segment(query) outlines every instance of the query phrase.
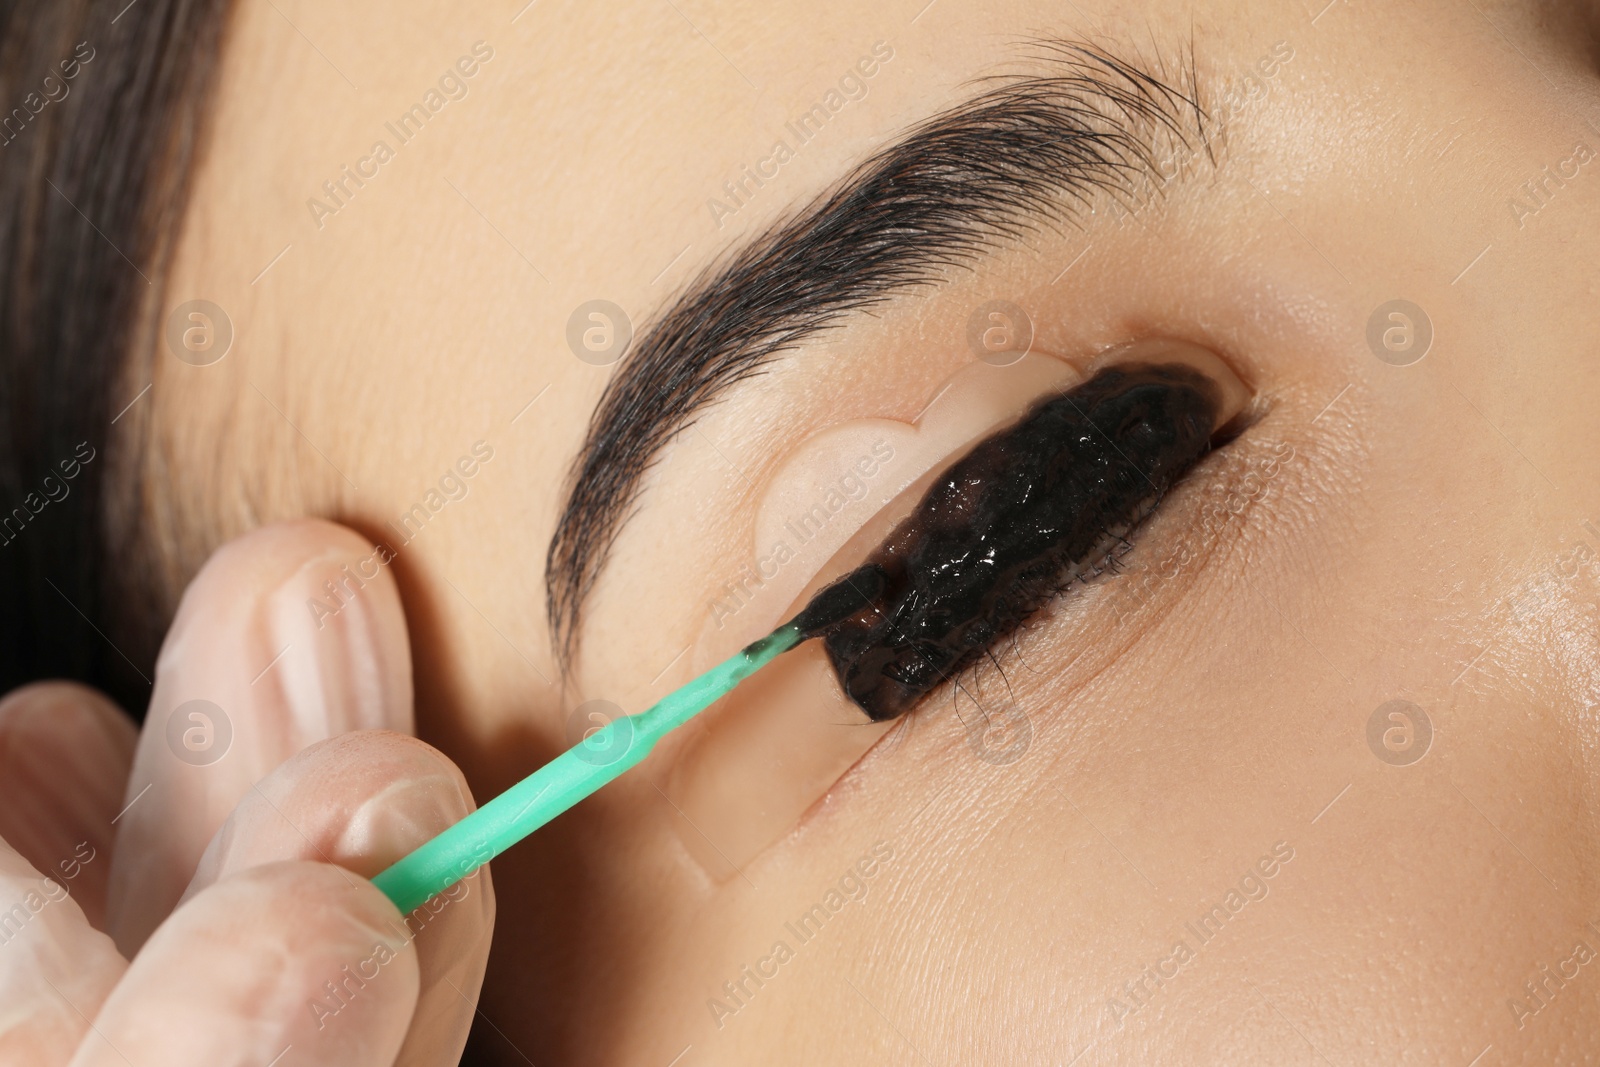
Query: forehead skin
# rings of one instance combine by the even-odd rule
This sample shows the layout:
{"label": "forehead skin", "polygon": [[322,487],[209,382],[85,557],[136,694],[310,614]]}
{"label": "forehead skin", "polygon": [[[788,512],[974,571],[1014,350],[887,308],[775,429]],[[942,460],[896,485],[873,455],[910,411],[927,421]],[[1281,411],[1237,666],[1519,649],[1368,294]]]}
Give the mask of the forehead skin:
{"label": "forehead skin", "polygon": [[[166,305],[208,298],[232,319],[234,348],[210,368],[159,356],[126,390],[155,386],[118,429],[145,436],[149,508],[127,535],[167,546],[152,557],[174,594],[212,547],[259,522],[308,514],[339,518],[375,538],[432,491],[464,484],[395,562],[412,628],[420,729],[462,765],[481,802],[564,747],[566,710],[591,695],[631,704],[683,679],[703,611],[744,540],[765,456],[840,418],[910,417],[963,356],[956,339],[972,307],[996,293],[1027,299],[1043,346],[1074,354],[1146,334],[1184,335],[1222,350],[1271,406],[1213,481],[1150,533],[1163,552],[1030,636],[1009,679],[1034,731],[1025,759],[1003,767],[974,759],[958,715],[934,712],[877,748],[802,827],[730,882],[713,884],[684,860],[649,763],[494,864],[501,904],[478,1051],[485,1062],[628,1063],[695,1063],[1547,1062],[1593,1058],[1600,918],[1594,843],[1600,510],[1590,429],[1600,398],[1596,364],[1600,143],[1590,30],[1576,4],[968,3],[735,5],[698,0],[597,7],[549,3],[341,5],[243,0]],[[587,607],[585,652],[563,691],[546,629],[542,566],[568,469],[609,372],[575,359],[564,340],[569,315],[586,300],[613,300],[641,326],[706,262],[804,202],[915,122],[972,94],[975,77],[1018,70],[1026,39],[1084,38],[1184,84],[1191,61],[1203,104],[1228,118],[1211,161],[1129,216],[1104,205],[808,349],[716,407],[665,454]],[[894,56],[770,182],[719,224],[706,204],[882,40]],[[465,86],[320,225],[306,203],[362,156],[478,40],[492,48]],[[1376,359],[1366,331],[1376,309],[1397,298],[1422,307],[1434,330],[1431,351],[1409,368]],[[814,939],[786,932],[880,844],[889,856]],[[1409,720],[1373,715],[1396,698],[1421,707],[1433,729],[1425,759],[1399,766]],[[782,940],[795,950],[760,986],[741,976]],[[459,484],[448,473],[479,441],[493,453]]]}

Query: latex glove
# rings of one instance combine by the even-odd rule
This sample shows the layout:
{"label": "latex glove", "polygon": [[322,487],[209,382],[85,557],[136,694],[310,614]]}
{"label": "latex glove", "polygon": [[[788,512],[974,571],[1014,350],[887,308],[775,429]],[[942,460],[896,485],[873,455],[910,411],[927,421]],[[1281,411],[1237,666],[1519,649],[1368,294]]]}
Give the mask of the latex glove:
{"label": "latex glove", "polygon": [[341,568],[371,555],[371,546],[346,528],[307,520],[259,530],[219,550],[188,589],[160,655],[148,718],[141,733],[101,695],[80,686],[49,682],[16,691],[0,704],[0,1065],[141,1067],[244,1064],[266,1067],[456,1064],[467,1037],[486,962],[495,907],[487,869],[405,918],[366,879],[474,808],[461,773],[439,752],[413,738],[410,651],[395,583],[384,568],[333,614],[311,611],[309,599],[334,604],[323,582],[345,580]]}

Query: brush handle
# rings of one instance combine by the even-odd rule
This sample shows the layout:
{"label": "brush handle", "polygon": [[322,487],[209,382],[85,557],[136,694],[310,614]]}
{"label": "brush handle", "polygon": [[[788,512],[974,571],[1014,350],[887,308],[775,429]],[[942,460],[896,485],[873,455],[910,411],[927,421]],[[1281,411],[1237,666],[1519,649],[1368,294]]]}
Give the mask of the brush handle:
{"label": "brush handle", "polygon": [[405,915],[452,885],[476,872],[478,868],[643,760],[662,737],[707,707],[801,639],[800,628],[790,623],[674,691],[643,712],[612,721],[377,875],[373,881]]}

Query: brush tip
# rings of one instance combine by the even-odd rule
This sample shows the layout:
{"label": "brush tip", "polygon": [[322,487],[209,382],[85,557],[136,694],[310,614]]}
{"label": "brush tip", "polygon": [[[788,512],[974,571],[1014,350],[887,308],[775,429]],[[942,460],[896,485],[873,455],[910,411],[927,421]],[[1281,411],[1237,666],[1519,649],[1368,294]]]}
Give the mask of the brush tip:
{"label": "brush tip", "polygon": [[881,566],[870,562],[843,576],[818,592],[789,624],[797,629],[802,641],[817,636],[872,604],[883,595],[886,584],[886,574]]}

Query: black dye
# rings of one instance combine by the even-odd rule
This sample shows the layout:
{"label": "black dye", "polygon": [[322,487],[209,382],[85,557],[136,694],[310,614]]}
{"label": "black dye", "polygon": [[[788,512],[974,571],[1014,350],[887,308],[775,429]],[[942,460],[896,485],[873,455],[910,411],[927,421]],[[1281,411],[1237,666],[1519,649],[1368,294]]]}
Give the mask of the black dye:
{"label": "black dye", "polygon": [[1215,383],[1187,365],[1130,363],[1107,368],[1068,392],[1039,401],[1013,425],[983,440],[939,475],[918,504],[863,565],[819,592],[794,621],[804,637],[820,636],[845,692],[875,721],[891,720],[913,707],[928,692],[985,654],[996,641],[1010,634],[1077,575],[1104,562],[1107,552],[1209,448],[1222,395]]}

